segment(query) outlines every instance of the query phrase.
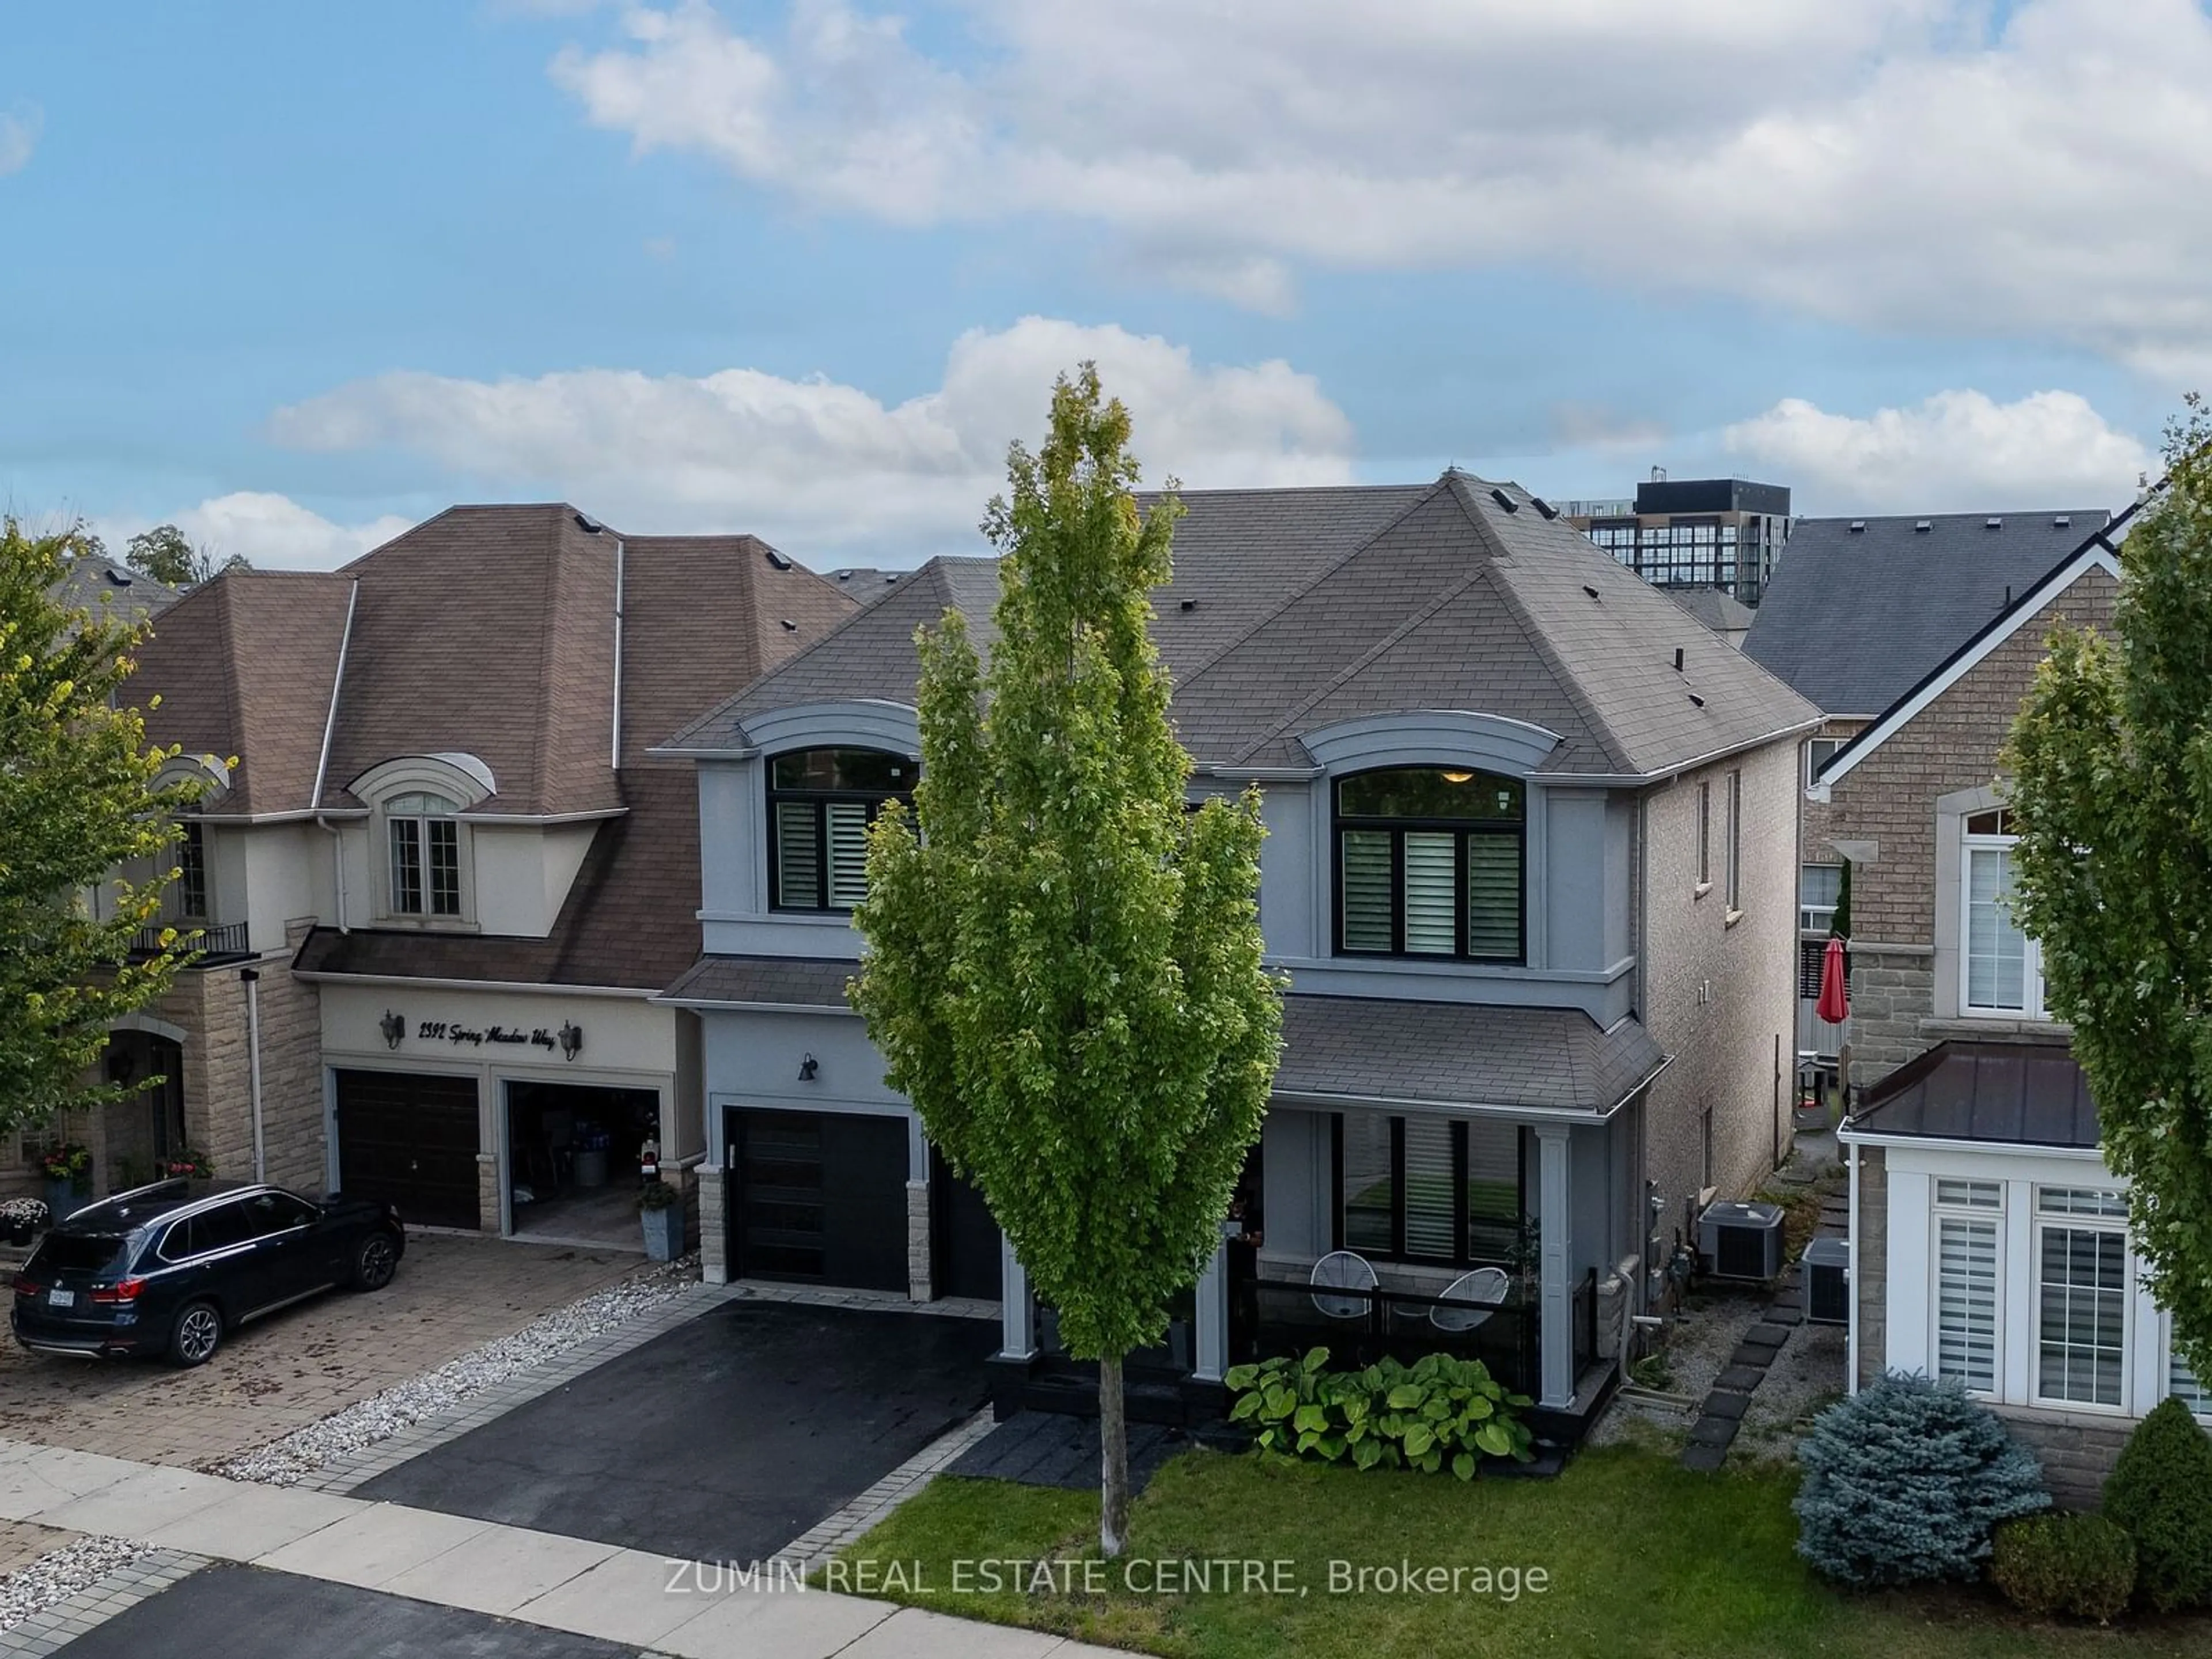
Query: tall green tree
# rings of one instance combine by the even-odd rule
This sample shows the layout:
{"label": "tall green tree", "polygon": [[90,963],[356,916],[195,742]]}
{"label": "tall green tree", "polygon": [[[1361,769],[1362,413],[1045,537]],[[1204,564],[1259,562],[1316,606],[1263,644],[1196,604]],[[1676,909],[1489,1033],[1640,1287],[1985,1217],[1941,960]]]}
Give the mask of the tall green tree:
{"label": "tall green tree", "polygon": [[1139,513],[1127,415],[1088,365],[1055,384],[1045,447],[1010,453],[1010,495],[993,501],[983,528],[1002,553],[994,643],[982,665],[957,612],[920,634],[921,769],[913,816],[887,809],[871,835],[868,897],[854,915],[868,947],[853,1000],[888,1061],[886,1078],[913,1101],[932,1139],[984,1195],[1075,1357],[1098,1360],[1103,1433],[1101,1549],[1117,1556],[1127,1540],[1128,1498],[1121,1361],[1164,1333],[1170,1301],[1202,1272],[1264,1110],[1279,1050],[1280,988],[1264,966],[1256,907],[1261,823],[1257,793],[1186,810],[1190,762],[1168,723],[1169,684],[1149,638],[1150,591],[1168,580],[1176,503],[1171,495]]}
{"label": "tall green tree", "polygon": [[2074,1026],[2073,1048],[2098,1104],[2106,1164],[2130,1183],[2130,1231],[2197,1376],[2212,1377],[2212,425],[2197,398],[2168,433],[2169,481],[2126,539],[2113,636],[2063,627],[2056,630],[2003,758],[2018,842],[2014,907],[2021,927],[2041,944],[2048,1010]]}
{"label": "tall green tree", "polygon": [[165,523],[131,537],[127,543],[125,562],[133,570],[172,586],[193,586],[227,571],[252,568],[242,555],[233,555],[218,561],[210,550],[196,547],[176,525]]}
{"label": "tall green tree", "polygon": [[[111,1023],[157,997],[172,981],[181,959],[165,952],[137,963],[125,959],[132,936],[159,916],[161,885],[176,874],[167,860],[177,834],[173,815],[198,795],[191,785],[155,787],[162,765],[177,752],[148,745],[141,717],[120,696],[144,628],[57,602],[51,592],[82,550],[73,532],[33,538],[10,519],[0,520],[0,1133],[118,1097],[122,1091],[82,1080],[100,1057]],[[153,879],[116,883],[102,920],[83,896],[131,864],[154,870]]]}

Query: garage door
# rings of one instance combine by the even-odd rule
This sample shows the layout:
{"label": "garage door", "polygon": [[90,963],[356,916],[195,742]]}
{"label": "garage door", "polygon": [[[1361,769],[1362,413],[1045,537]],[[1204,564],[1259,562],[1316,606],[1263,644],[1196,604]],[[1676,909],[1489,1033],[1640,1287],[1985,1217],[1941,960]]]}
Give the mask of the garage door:
{"label": "garage door", "polygon": [[730,1256],[739,1276],[902,1291],[908,1288],[905,1193],[908,1161],[907,1122],[903,1118],[732,1109],[726,1118],[731,1177],[735,1200],[730,1209]]}
{"label": "garage door", "polygon": [[473,1078],[341,1070],[335,1074],[341,1188],[349,1195],[394,1204],[409,1224],[477,1229],[479,1224],[477,1156],[479,1146],[477,1083]]}

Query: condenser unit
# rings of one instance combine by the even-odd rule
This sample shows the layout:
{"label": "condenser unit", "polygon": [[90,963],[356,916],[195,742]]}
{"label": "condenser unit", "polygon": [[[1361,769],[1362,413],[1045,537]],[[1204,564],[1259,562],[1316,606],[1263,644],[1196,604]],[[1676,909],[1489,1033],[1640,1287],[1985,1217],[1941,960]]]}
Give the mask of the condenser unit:
{"label": "condenser unit", "polygon": [[1802,1260],[1806,1315],[1808,1322],[1837,1325],[1848,1325],[1850,1310],[1849,1244],[1844,1238],[1820,1237],[1810,1242]]}
{"label": "condenser unit", "polygon": [[1778,1205],[1755,1202],[1729,1202],[1710,1205],[1698,1218],[1698,1233],[1701,1265],[1706,1274],[1721,1279],[1755,1281],[1771,1279],[1781,1273],[1783,1249],[1783,1212]]}

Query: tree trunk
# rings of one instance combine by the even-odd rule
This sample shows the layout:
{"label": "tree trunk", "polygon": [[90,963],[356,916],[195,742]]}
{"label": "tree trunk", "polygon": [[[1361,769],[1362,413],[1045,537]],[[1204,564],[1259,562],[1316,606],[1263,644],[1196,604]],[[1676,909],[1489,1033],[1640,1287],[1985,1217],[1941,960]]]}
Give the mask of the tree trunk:
{"label": "tree trunk", "polygon": [[1102,1556],[1111,1560],[1122,1555],[1127,1537],[1129,1499],[1128,1471],[1121,1356],[1117,1354],[1100,1358],[1099,1418],[1102,1448],[1102,1506],[1100,1538]]}

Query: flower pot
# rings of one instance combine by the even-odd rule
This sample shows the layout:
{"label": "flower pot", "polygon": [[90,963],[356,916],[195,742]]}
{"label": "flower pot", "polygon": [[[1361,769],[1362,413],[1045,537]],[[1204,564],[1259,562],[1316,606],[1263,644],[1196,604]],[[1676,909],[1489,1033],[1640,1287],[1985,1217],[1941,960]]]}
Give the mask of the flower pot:
{"label": "flower pot", "polygon": [[640,1211],[647,1257],[653,1261],[669,1261],[682,1253],[684,1240],[684,1208],[679,1203],[656,1209],[644,1209]]}
{"label": "flower pot", "polygon": [[58,1221],[81,1206],[87,1200],[72,1180],[49,1177],[44,1182],[44,1196],[52,1221]]}

